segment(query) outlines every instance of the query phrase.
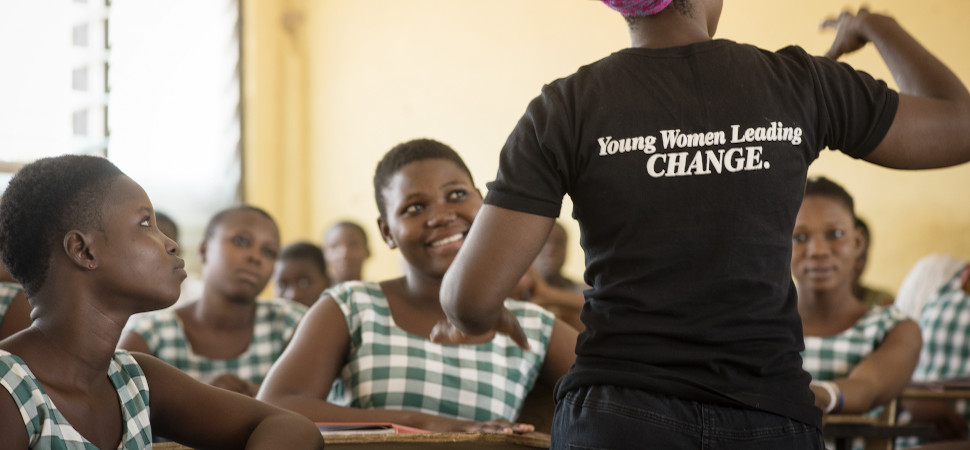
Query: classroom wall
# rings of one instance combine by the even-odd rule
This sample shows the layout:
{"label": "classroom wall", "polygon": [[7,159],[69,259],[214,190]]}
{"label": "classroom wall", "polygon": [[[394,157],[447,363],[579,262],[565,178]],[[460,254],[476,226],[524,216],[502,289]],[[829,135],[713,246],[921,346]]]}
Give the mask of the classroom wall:
{"label": "classroom wall", "polygon": [[[319,241],[325,226],[345,218],[363,223],[370,234],[373,257],[364,270],[368,279],[384,279],[401,273],[398,256],[379,240],[371,179],[376,162],[394,144],[417,137],[432,137],[453,146],[464,156],[481,190],[495,175],[499,150],[528,103],[545,83],[629,45],[624,20],[595,0],[492,0],[485,2],[438,0],[363,2],[352,0],[292,0],[276,2],[243,2],[243,62],[245,145],[245,195],[248,201],[267,208],[280,219],[284,242],[300,238]],[[809,171],[841,182],[856,197],[858,213],[870,222],[874,237],[867,278],[872,284],[895,290],[912,264],[927,253],[944,252],[970,259],[970,166],[920,172],[904,172],[881,168],[826,151]],[[842,1],[778,1],[726,0],[717,36],[772,49],[795,43],[816,54],[824,53],[834,34],[817,30],[821,19],[843,9]],[[870,9],[890,12],[966,82],[970,79],[970,2],[951,0],[872,0]],[[583,259],[568,197],[561,217],[575,243],[569,254],[566,273],[578,279],[583,272]],[[872,46],[845,60],[895,85]]]}

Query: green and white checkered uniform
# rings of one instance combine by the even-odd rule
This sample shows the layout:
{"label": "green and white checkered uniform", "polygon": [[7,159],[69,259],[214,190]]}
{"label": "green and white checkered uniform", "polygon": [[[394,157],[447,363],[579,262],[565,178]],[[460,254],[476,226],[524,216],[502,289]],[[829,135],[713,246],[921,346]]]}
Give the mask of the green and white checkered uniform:
{"label": "green and white checkered uniform", "polygon": [[415,411],[447,417],[479,421],[498,419],[515,420],[520,412],[524,399],[535,383],[546,354],[555,318],[551,313],[534,304],[507,299],[505,305],[518,319],[529,340],[532,351],[524,351],[505,335],[498,335],[490,342],[478,345],[440,345],[401,329],[394,322],[385,294],[376,282],[345,282],[326,292],[337,301],[349,328],[350,346],[348,359],[327,400],[338,405],[366,408]]}
{"label": "green and white checkered uniform", "polygon": [[[881,344],[888,332],[900,322],[909,318],[902,311],[892,306],[873,306],[850,328],[838,334],[824,337],[804,336],[805,349],[802,353],[803,361],[803,369],[810,373],[814,380],[832,380],[846,377],[861,361]],[[854,439],[852,443],[853,450],[860,450],[865,447],[863,439]],[[878,415],[882,410],[880,406],[866,414],[873,416]],[[826,441],[827,448],[834,448],[834,443]]]}
{"label": "green and white checkered uniform", "polygon": [[850,328],[838,334],[824,337],[804,336],[805,349],[802,353],[803,361],[803,369],[810,373],[814,380],[830,380],[847,377],[852,370],[869,354],[873,352],[882,342],[888,332],[900,322],[908,318],[903,312],[892,306],[884,307],[873,307]]}
{"label": "green and white checkered uniform", "polygon": [[[922,332],[923,346],[917,366],[912,377],[913,381],[926,382],[970,375],[970,297],[963,291],[960,277],[963,267],[960,267],[938,291],[926,301],[919,317],[919,323]],[[951,400],[956,412],[970,422],[970,406],[966,399]],[[913,439],[897,439],[897,447],[904,448],[918,443]]]}
{"label": "green and white checkered uniform", "polygon": [[[12,397],[19,409],[25,425],[30,449],[98,450],[95,446],[78,433],[55,406],[31,371],[20,358],[0,349],[0,383]],[[149,393],[147,381],[140,367],[127,351],[117,350],[109,366],[108,376],[117,391],[124,423],[119,449],[136,450],[151,448],[151,433],[149,409]],[[0,436],[0,447],[3,440]]]}
{"label": "green and white checkered uniform", "polygon": [[212,359],[194,353],[186,336],[183,325],[173,309],[148,312],[132,316],[125,329],[135,332],[144,339],[153,355],[181,370],[196,379],[202,380],[214,374],[231,373],[244,380],[260,384],[272,365],[280,355],[293,335],[296,327],[306,311],[306,306],[287,300],[257,299],[252,341],[246,350],[238,356],[227,359]]}
{"label": "green and white checkered uniform", "polygon": [[7,282],[0,282],[0,323],[1,325],[5,314],[16,295],[23,290],[19,284]]}

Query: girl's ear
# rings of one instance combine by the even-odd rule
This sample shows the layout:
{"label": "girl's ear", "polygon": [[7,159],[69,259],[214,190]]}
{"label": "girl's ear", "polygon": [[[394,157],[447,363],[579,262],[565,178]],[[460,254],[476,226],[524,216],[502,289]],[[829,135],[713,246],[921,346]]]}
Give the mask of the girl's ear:
{"label": "girl's ear", "polygon": [[868,239],[859,226],[856,226],[854,230],[855,242],[855,246],[856,252],[858,256],[862,256],[867,250],[869,244]]}
{"label": "girl's ear", "polygon": [[390,233],[389,227],[385,220],[380,216],[377,220],[378,227],[381,233],[382,238],[387,244],[391,249],[396,249],[397,245],[394,240]]}
{"label": "girl's ear", "polygon": [[73,264],[85,270],[91,270],[97,267],[98,263],[96,256],[96,252],[92,247],[93,237],[79,230],[70,230],[64,236],[62,244],[66,254]]}

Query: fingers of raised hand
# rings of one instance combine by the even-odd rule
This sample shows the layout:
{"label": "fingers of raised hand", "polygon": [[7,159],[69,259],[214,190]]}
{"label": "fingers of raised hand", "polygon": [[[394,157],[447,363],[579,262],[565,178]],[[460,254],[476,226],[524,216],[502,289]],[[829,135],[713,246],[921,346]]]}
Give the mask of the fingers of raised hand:
{"label": "fingers of raised hand", "polygon": [[429,337],[432,342],[444,345],[457,345],[464,344],[475,345],[485,343],[491,341],[494,337],[494,332],[490,332],[480,335],[469,335],[461,331],[446,319],[438,322],[433,328]]}
{"label": "fingers of raised hand", "polygon": [[433,342],[446,345],[453,344],[461,344],[465,335],[461,332],[452,324],[446,320],[435,323],[435,325],[430,334],[430,340]]}
{"label": "fingers of raised hand", "polygon": [[496,331],[508,335],[521,349],[530,351],[531,347],[528,341],[528,338],[514,314],[506,308],[503,308],[503,312]]}

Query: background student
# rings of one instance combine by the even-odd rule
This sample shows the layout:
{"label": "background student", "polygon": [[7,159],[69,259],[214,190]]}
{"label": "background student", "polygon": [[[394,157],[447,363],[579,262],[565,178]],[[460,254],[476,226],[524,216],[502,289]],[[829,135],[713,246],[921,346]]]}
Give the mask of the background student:
{"label": "background student", "polygon": [[363,266],[367,259],[371,256],[366,232],[359,224],[349,221],[342,221],[333,225],[325,232],[322,246],[327,264],[330,281],[334,285],[347,281],[363,280]]}
{"label": "background student", "polygon": [[22,287],[11,275],[1,261],[0,264],[0,339],[3,339],[27,327],[31,324],[31,320],[30,316],[31,308]]}
{"label": "background student", "polygon": [[327,272],[326,264],[322,250],[316,245],[309,242],[296,242],[286,246],[281,252],[274,273],[274,290],[277,297],[293,301],[309,307],[316,302],[322,292],[331,285]]}
{"label": "background student", "polygon": [[802,354],[804,369],[812,375],[812,390],[815,396],[815,403],[824,413],[866,413],[898,397],[909,381],[918,360],[922,341],[919,326],[902,312],[892,306],[865,304],[853,290],[857,264],[867,242],[856,223],[853,199],[844,188],[824,177],[807,180],[804,198],[796,218],[792,239],[791,272],[797,283],[798,304],[805,344]]}
{"label": "background student", "polygon": [[177,308],[149,313],[133,317],[127,326],[119,344],[119,348],[149,353],[204,382],[253,397],[269,369],[282,352],[306,310],[305,306],[289,301],[258,298],[272,276],[280,245],[278,228],[272,217],[262,209],[245,205],[223,210],[214,215],[207,225],[199,252],[202,260],[204,288],[202,298]]}

